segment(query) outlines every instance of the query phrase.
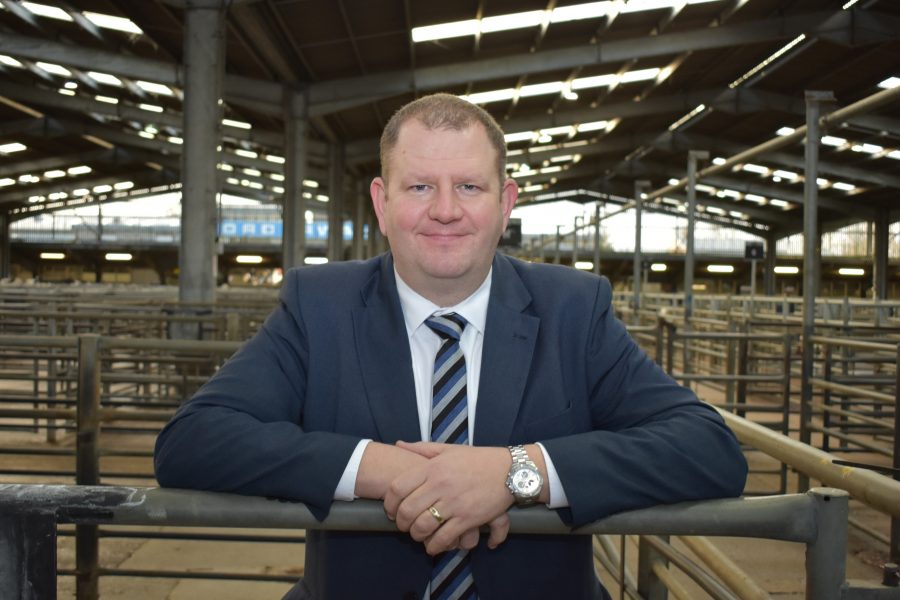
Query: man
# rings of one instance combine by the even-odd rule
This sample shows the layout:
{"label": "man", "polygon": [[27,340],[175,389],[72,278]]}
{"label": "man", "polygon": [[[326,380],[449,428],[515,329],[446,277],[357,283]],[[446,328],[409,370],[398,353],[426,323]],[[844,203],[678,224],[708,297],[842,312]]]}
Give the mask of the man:
{"label": "man", "polygon": [[604,279],[557,266],[527,264],[495,253],[517,197],[516,183],[506,178],[503,132],[485,111],[453,96],[440,94],[419,99],[394,114],[382,137],[382,175],[370,184],[380,229],[389,240],[392,251],[375,259],[289,271],[278,306],[259,332],[174,416],[157,441],[156,468],[160,484],[297,499],[323,519],[335,499],[383,498],[386,514],[397,521],[398,533],[308,532],[305,577],[290,598],[441,598],[447,596],[494,598],[608,598],[594,575],[590,536],[508,535],[507,510],[514,504],[545,503],[575,527],[616,512],[667,502],[740,494],[747,468],[734,437],[714,411],[668,377],[640,351],[613,315],[610,284]]}

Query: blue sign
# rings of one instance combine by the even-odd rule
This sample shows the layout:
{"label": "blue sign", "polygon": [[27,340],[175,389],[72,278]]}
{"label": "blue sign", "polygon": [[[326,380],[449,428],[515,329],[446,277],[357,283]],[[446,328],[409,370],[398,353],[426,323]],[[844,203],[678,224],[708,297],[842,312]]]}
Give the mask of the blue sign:
{"label": "blue sign", "polygon": [[[283,234],[283,223],[279,221],[257,221],[235,220],[223,220],[219,226],[219,235],[225,237],[254,238],[281,238]],[[305,225],[307,240],[327,240],[329,227],[327,221],[315,221]],[[345,221],[343,225],[343,234],[344,240],[352,240],[353,230],[351,221]]]}

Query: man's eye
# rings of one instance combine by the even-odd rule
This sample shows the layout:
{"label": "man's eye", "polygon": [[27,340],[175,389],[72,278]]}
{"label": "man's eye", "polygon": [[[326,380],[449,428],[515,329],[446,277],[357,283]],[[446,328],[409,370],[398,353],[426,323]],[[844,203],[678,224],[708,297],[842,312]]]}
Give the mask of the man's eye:
{"label": "man's eye", "polygon": [[417,184],[410,186],[410,190],[416,193],[422,193],[426,192],[429,188],[429,186],[425,184]]}
{"label": "man's eye", "polygon": [[467,193],[473,193],[477,192],[480,188],[477,185],[473,184],[463,184],[459,186],[461,190]]}

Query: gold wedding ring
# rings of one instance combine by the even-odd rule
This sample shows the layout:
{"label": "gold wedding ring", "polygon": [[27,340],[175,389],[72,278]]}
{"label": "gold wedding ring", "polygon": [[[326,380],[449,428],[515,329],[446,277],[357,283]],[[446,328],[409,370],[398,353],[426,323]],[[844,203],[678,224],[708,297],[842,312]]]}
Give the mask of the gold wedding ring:
{"label": "gold wedding ring", "polygon": [[438,510],[435,506],[432,506],[427,509],[430,513],[439,524],[443,524],[444,519]]}

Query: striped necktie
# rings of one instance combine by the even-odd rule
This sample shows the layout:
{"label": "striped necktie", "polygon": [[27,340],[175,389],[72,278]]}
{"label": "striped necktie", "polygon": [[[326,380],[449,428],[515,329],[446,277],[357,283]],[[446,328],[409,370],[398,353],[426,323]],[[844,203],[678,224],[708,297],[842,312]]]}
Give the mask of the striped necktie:
{"label": "striped necktie", "polygon": [[[443,315],[430,317],[426,321],[427,326],[441,338],[442,342],[435,359],[432,389],[431,441],[443,443],[468,444],[469,439],[468,432],[466,376],[465,358],[460,347],[459,340],[467,323],[465,319],[454,312]],[[430,600],[476,599],[475,586],[469,559],[469,552],[465,550],[447,551],[436,558],[432,569]]]}

